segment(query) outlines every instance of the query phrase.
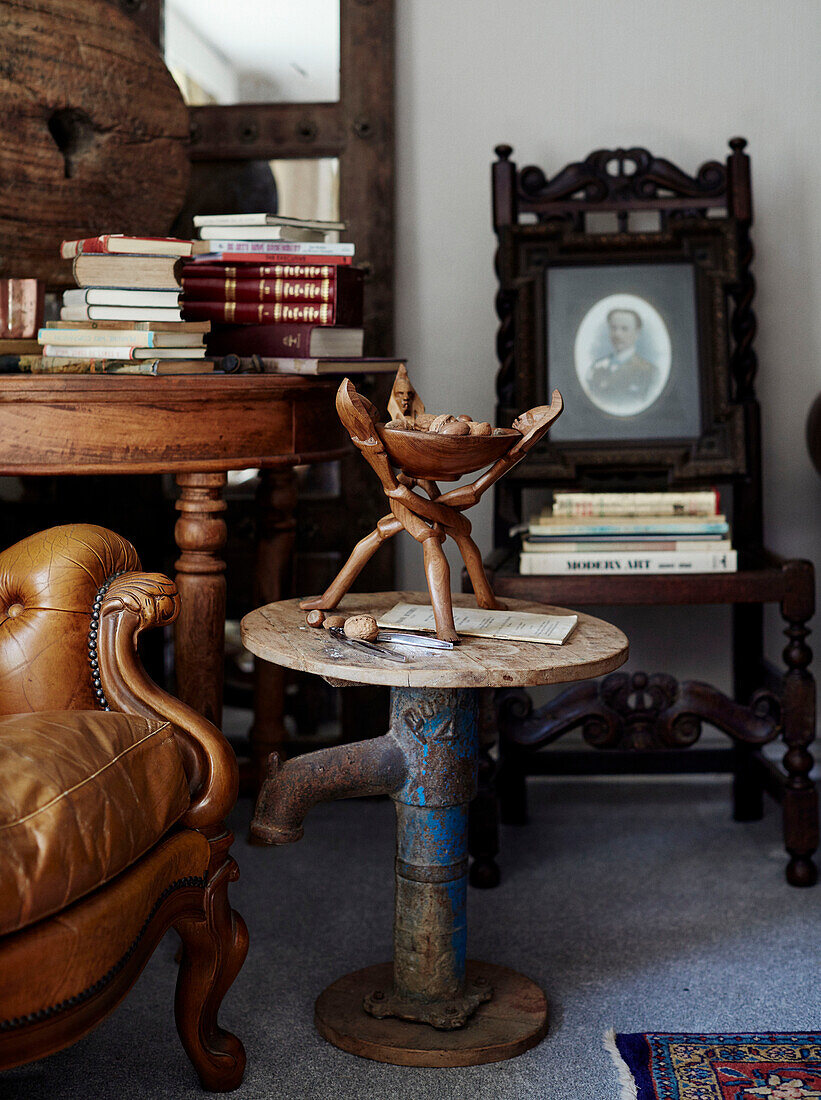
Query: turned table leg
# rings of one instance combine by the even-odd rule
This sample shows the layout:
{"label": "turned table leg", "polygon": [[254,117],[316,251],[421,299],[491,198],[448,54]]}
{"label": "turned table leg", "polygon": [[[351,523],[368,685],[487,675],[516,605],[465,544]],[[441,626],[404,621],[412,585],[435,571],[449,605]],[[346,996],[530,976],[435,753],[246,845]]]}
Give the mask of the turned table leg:
{"label": "turned table leg", "polygon": [[467,828],[467,807],[476,790],[478,755],[478,692],[474,689],[432,689],[392,688],[390,737],[398,743],[405,762],[404,783],[390,795],[395,804],[397,820],[393,962],[360,970],[335,982],[316,1000],[315,1023],[321,1035],[342,1049],[383,1062],[405,1065],[440,1066],[474,1065],[507,1059],[537,1044],[547,1031],[547,1006],[541,989],[524,976],[500,966],[466,960]]}
{"label": "turned table leg", "polygon": [[181,597],[181,610],[175,625],[175,661],[178,696],[219,727],[222,717],[225,607],[225,563],[220,556],[226,541],[226,525],[222,514],[227,506],[221,496],[227,479],[225,473],[178,473],[176,478],[181,494],[175,506],[180,514],[175,526],[175,539],[181,554],[176,564],[176,583]]}

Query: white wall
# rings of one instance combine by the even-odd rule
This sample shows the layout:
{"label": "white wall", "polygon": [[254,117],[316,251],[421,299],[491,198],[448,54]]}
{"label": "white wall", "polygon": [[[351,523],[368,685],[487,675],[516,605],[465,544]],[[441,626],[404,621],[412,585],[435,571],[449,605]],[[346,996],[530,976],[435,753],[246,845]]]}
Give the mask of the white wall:
{"label": "white wall", "polygon": [[[639,144],[693,172],[705,159],[723,159],[730,136],[748,137],[753,172],[759,358],[758,390],[763,408],[767,540],[772,550],[821,562],[821,480],[812,468],[804,444],[805,413],[821,385],[821,147],[818,140],[821,117],[821,5],[811,0],[432,0],[400,0],[397,4],[398,308],[396,352],[408,356],[412,376],[429,408],[492,417],[495,369],[490,168],[496,143],[510,143],[519,166],[535,162],[551,172],[599,147]],[[634,666],[662,670],[672,657],[679,673],[728,681],[724,641],[729,620],[724,609],[606,612],[630,633]],[[404,584],[423,585],[415,546],[401,552]],[[472,513],[481,548],[490,546],[489,505]],[[781,651],[780,627],[773,616],[767,640],[773,657]]]}

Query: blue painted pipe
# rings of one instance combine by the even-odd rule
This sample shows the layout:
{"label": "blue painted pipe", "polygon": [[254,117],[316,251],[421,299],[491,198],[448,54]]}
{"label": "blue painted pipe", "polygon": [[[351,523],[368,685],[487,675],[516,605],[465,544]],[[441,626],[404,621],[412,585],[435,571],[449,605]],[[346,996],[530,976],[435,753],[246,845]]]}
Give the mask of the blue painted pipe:
{"label": "blue painted pipe", "polygon": [[478,760],[478,693],[472,689],[419,689],[393,688],[391,696],[391,733],[401,748],[406,764],[404,784],[390,795],[396,804],[397,824],[396,887],[394,934],[394,995],[397,999],[430,1003],[457,997],[464,988],[466,951],[467,835],[468,804],[476,792]]}

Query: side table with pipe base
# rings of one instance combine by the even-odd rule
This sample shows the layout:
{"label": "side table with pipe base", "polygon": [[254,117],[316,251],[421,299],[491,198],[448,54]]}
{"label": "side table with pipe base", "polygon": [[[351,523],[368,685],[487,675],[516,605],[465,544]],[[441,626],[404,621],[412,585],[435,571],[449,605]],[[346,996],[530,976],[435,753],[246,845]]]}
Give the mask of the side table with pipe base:
{"label": "side table with pipe base", "polygon": [[[395,805],[397,820],[393,961],[347,974],[324,991],[316,1002],[315,1024],[322,1035],[341,1049],[383,1062],[421,1066],[462,1066],[504,1060],[531,1048],[545,1036],[548,1023],[547,1004],[540,987],[514,970],[466,959],[467,814],[477,781],[479,689],[551,683],[595,677],[618,667],[627,657],[627,641],[618,629],[584,614],[564,647],[465,638],[457,649],[443,653],[407,649],[409,662],[402,666],[335,645],[325,632],[306,628],[296,600],[260,608],[242,620],[245,646],[260,657],[347,683],[379,683],[392,685],[390,730],[383,737],[313,752],[281,765],[273,753],[252,824],[252,833],[271,845],[299,840],[304,816],[316,802],[361,795],[389,794]],[[343,611],[379,613],[399,601],[426,602],[422,594],[388,593],[345,597]],[[516,602],[515,610],[544,611],[539,605]],[[472,605],[471,597],[461,596],[456,604]]]}

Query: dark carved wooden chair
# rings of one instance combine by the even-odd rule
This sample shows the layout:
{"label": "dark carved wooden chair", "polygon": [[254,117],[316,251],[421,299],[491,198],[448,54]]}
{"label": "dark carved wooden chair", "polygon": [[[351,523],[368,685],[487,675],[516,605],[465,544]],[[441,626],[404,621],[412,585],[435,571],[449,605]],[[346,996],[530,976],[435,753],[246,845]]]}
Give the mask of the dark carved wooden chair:
{"label": "dark carved wooden chair", "polygon": [[218,1007],[244,961],[248,943],[246,925],[228,903],[228,886],[239,874],[229,851],[233,838],[223,823],[237,795],[237,764],[219,729],[149,680],[137,656],[137,638],[144,629],[173,622],[180,607],[175,585],[163,575],[142,572],[134,547],[105,528],[80,524],[53,528],[18,542],[0,556],[0,1070],[35,1060],[74,1043],[104,1018],[129,991],[167,929],[174,928],[183,940],[174,1011],[181,1040],[205,1088],[222,1092],[239,1087],[246,1059],[241,1041],[217,1025]]}
{"label": "dark carved wooden chair", "polygon": [[[472,814],[472,883],[492,887],[499,879],[497,812],[508,822],[525,823],[527,774],[643,771],[732,770],[734,777],[734,817],[742,822],[760,817],[765,789],[782,802],[788,883],[811,886],[818,876],[812,857],[818,842],[818,808],[809,747],[815,735],[815,692],[806,624],[815,611],[812,563],[779,558],[763,549],[760,413],[754,390],[756,369],[750,164],[743,139],[736,138],[726,162],[709,161],[693,176],[642,148],[601,150],[547,178],[539,167],[516,168],[509,146],[499,146],[492,171],[494,228],[498,238],[497,424],[504,425],[553,385],[530,315],[544,299],[544,263],[558,255],[565,234],[590,253],[618,244],[639,259],[645,247],[683,256],[677,241],[685,222],[690,236],[726,233],[735,271],[719,307],[726,324],[724,374],[714,379],[712,404],[704,411],[701,437],[664,447],[548,443],[496,489],[494,551],[486,565],[495,594],[570,606],[732,604],[733,698],[704,683],[681,683],[667,674],[615,673],[602,682],[573,686],[538,710],[524,692],[498,693],[495,700],[499,735],[499,765],[485,754],[480,793]],[[509,530],[522,523],[524,488],[632,489],[689,488],[715,484],[731,486],[733,543],[739,552],[739,572],[725,574],[524,576],[518,574],[518,547]],[[764,661],[763,606],[777,603],[785,623],[784,673]],[[730,739],[727,750],[683,752],[697,741],[704,723],[723,731]],[[604,752],[536,751],[579,728],[587,744]],[[785,748],[781,766],[765,758],[760,747],[780,736]],[[616,231],[598,235],[589,225],[592,213],[613,216]],[[656,229],[631,232],[633,215],[657,217]]]}

